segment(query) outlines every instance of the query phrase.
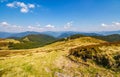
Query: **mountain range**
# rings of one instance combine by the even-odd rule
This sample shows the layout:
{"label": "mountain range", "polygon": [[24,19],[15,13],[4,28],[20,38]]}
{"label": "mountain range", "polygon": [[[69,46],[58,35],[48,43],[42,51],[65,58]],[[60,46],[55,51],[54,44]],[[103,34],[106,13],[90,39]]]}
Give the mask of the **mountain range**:
{"label": "mountain range", "polygon": [[24,37],[31,34],[44,34],[52,36],[56,38],[61,38],[68,37],[75,34],[81,34],[91,36],[102,36],[114,34],[120,34],[120,30],[116,31],[108,31],[94,32],[85,32],[71,31],[51,31],[39,32],[29,31],[17,33],[4,32],[0,32],[0,38],[7,38],[14,37],[19,38],[20,37]]}

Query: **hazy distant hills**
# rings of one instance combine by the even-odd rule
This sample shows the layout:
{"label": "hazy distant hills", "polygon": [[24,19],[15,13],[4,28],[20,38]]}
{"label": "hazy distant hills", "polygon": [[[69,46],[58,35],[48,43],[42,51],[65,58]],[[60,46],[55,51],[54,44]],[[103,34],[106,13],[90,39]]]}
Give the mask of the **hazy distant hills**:
{"label": "hazy distant hills", "polygon": [[78,32],[65,32],[61,34],[58,38],[63,38],[71,36],[77,34],[89,36],[104,36],[96,33],[90,33]]}
{"label": "hazy distant hills", "polygon": [[28,35],[35,34],[41,34],[39,32],[27,31],[25,32],[17,33],[13,33],[10,35],[5,38],[7,38],[14,37],[15,39],[15,37],[18,38],[24,37]]}
{"label": "hazy distant hills", "polygon": [[93,33],[88,33],[82,32],[68,31],[61,31],[55,32],[51,31],[41,32],[27,31],[26,32],[16,33],[0,32],[0,38],[7,38],[14,37],[15,38],[24,37],[28,35],[35,34],[44,34],[52,36],[58,38],[62,38],[70,36],[76,34],[82,34],[92,36],[92,35],[96,35],[97,36],[101,34]]}
{"label": "hazy distant hills", "polygon": [[4,32],[0,32],[0,38],[5,38],[10,37],[13,33]]}
{"label": "hazy distant hills", "polygon": [[13,37],[11,38],[15,37],[13,38],[28,36],[26,35],[37,34],[44,34],[49,35],[54,37],[58,37],[59,36],[63,33],[65,32],[55,32],[51,31],[39,32],[30,31],[26,31],[26,32],[15,33],[1,32],[0,33],[0,38],[8,38]]}
{"label": "hazy distant hills", "polygon": [[11,35],[11,37],[22,37],[33,34],[41,34],[38,32],[29,31],[25,32],[17,33]]}
{"label": "hazy distant hills", "polygon": [[46,32],[41,32],[41,34],[44,34],[49,35],[54,37],[58,37],[63,33],[65,32],[60,31],[56,32],[52,31],[44,31]]}
{"label": "hazy distant hills", "polygon": [[95,33],[103,35],[109,35],[116,34],[120,34],[120,30],[116,31],[107,31],[95,32]]}
{"label": "hazy distant hills", "polygon": [[40,34],[45,34],[58,38],[63,38],[68,37],[72,35],[79,34],[91,36],[95,35],[93,36],[102,36],[102,35],[95,33],[91,33],[81,32],[69,31],[63,31],[55,32],[49,31],[47,32],[43,32]]}
{"label": "hazy distant hills", "polygon": [[0,33],[0,38],[4,38],[13,37],[22,37],[32,34],[44,34],[49,35],[54,37],[58,37],[61,38],[70,36],[76,34],[81,34],[91,36],[95,35],[96,36],[108,35],[115,34],[120,34],[120,30],[116,31],[108,31],[94,32],[90,33],[92,32],[85,32],[71,31],[51,31],[39,32],[29,31],[17,33],[1,32]]}

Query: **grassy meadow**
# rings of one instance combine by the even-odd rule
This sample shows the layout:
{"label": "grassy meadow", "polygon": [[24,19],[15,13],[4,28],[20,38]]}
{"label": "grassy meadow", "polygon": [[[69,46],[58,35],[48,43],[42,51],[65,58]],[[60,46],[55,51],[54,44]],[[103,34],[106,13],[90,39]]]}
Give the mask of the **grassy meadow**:
{"label": "grassy meadow", "polygon": [[[119,77],[120,75],[120,73],[107,68],[97,64],[91,59],[87,59],[89,60],[85,61],[81,58],[70,54],[70,50],[78,47],[92,45],[97,45],[100,43],[106,43],[106,41],[104,41],[89,37],[81,37],[83,38],[79,38],[68,40],[56,42],[52,44],[37,48],[31,49],[12,50],[0,50],[0,77]],[[104,52],[99,53],[102,55],[105,53],[110,54],[112,55],[115,51],[115,53],[119,51],[120,49],[120,47],[116,45],[117,46],[113,45],[114,46],[103,46],[99,48]],[[68,56],[70,55],[70,57]]]}

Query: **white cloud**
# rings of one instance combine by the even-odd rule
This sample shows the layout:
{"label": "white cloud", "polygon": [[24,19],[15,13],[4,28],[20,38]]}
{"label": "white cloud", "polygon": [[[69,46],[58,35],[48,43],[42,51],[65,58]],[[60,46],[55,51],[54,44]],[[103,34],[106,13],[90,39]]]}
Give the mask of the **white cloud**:
{"label": "white cloud", "polygon": [[64,29],[68,29],[72,27],[73,23],[73,21],[71,21],[67,23],[64,27]]}
{"label": "white cloud", "polygon": [[27,4],[26,4],[23,2],[15,2],[15,5],[23,8],[27,8]]}
{"label": "white cloud", "polygon": [[23,13],[27,13],[29,10],[26,8],[21,8],[20,12],[21,11]]}
{"label": "white cloud", "polygon": [[11,8],[15,7],[14,3],[9,3],[5,6],[11,7]]}
{"label": "white cloud", "polygon": [[104,23],[100,25],[102,26],[104,30],[119,30],[120,28],[120,22],[113,22],[110,24],[104,24]]}
{"label": "white cloud", "polygon": [[29,26],[26,28],[33,29],[37,29],[39,27]]}
{"label": "white cloud", "polygon": [[50,24],[49,24],[45,26],[47,28],[51,28],[52,29],[56,27]]}
{"label": "white cloud", "polygon": [[103,27],[120,27],[120,22],[113,22],[110,24],[104,24],[104,23],[100,25]]}
{"label": "white cloud", "polygon": [[21,26],[11,24],[7,22],[1,22],[0,25],[1,31],[14,32],[16,32],[23,31],[25,28]]}
{"label": "white cloud", "polygon": [[11,25],[6,22],[1,22],[0,25],[3,26],[8,26]]}
{"label": "white cloud", "polygon": [[49,24],[45,26],[40,26],[40,24],[38,23],[34,24],[36,25],[23,26],[21,24],[21,26],[13,24],[11,24],[7,22],[1,22],[0,25],[1,31],[14,32],[18,32],[31,31],[35,31],[39,32],[44,31],[52,30],[56,29],[55,26],[54,26],[50,24]]}
{"label": "white cloud", "polygon": [[28,7],[31,8],[35,8],[35,5],[33,4],[28,4]]}
{"label": "white cloud", "polygon": [[109,25],[102,23],[104,24],[101,24],[102,27],[107,27]]}
{"label": "white cloud", "polygon": [[44,28],[36,26],[27,26],[24,31],[35,31],[39,32],[44,31]]}
{"label": "white cloud", "polygon": [[23,2],[19,2],[13,1],[15,2],[9,3],[5,6],[12,8],[15,8],[19,7],[20,8],[20,12],[25,13],[27,13],[31,10],[29,9],[34,9],[35,7],[35,5],[33,4],[28,4],[30,3],[26,4]]}
{"label": "white cloud", "polygon": [[14,25],[10,27],[17,28],[23,28],[20,26]]}

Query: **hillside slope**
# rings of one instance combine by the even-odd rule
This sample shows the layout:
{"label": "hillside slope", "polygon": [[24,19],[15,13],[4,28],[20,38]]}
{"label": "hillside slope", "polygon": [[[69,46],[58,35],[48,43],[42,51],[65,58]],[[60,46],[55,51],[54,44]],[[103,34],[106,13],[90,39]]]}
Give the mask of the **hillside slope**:
{"label": "hillside slope", "polygon": [[[83,37],[81,38],[80,38],[68,40],[58,42],[42,47],[33,49],[21,50],[11,50],[5,51],[7,50],[1,50],[0,53],[0,76],[3,77],[96,77],[100,76],[105,77],[119,77],[120,75],[119,71],[117,72],[113,71],[115,70],[108,69],[95,63],[92,59],[86,62],[80,58],[76,61],[69,58],[70,52],[70,50],[78,47],[92,45],[97,45],[101,43],[107,43],[104,41],[89,37]],[[120,49],[118,45],[111,45],[106,48],[106,46],[104,46],[100,49],[104,50],[110,54],[111,53],[110,57],[113,53],[110,52],[118,52]],[[105,53],[101,54],[102,55]]]}
{"label": "hillside slope", "polygon": [[119,53],[120,48],[119,45],[120,47],[120,42],[117,42],[113,43],[101,43],[96,45],[92,45],[82,46],[74,48],[69,51],[69,58],[74,61],[77,62],[84,60],[82,61],[87,62],[92,62],[96,63],[96,64],[104,67],[108,69],[110,69],[116,72],[120,72],[120,59],[119,61],[120,57],[120,51]]}
{"label": "hillside slope", "polygon": [[0,50],[4,50],[9,49],[9,44],[11,43],[15,44],[19,44],[20,42],[20,41],[12,39],[0,39]]}
{"label": "hillside slope", "polygon": [[115,42],[120,41],[120,34],[111,34],[113,35],[101,36],[92,36],[92,37],[103,40],[110,42]]}
{"label": "hillside slope", "polygon": [[28,35],[19,39],[18,40],[22,41],[18,44],[10,44],[9,47],[11,49],[25,49],[34,48],[46,45],[50,43],[51,43],[57,39],[53,37],[48,35],[42,34],[39,34],[35,35]]}
{"label": "hillside slope", "polygon": [[80,34],[76,34],[68,37],[66,38],[73,39],[74,39],[82,37],[91,37],[102,40],[109,42],[116,42],[120,41],[120,34],[115,34],[103,36],[101,35],[84,35]]}

